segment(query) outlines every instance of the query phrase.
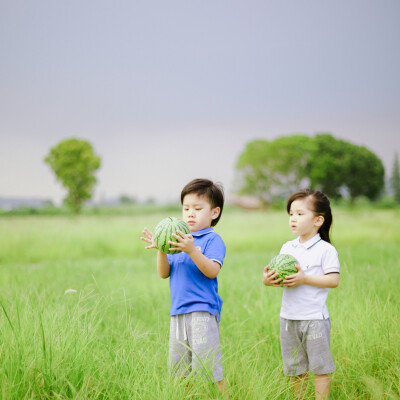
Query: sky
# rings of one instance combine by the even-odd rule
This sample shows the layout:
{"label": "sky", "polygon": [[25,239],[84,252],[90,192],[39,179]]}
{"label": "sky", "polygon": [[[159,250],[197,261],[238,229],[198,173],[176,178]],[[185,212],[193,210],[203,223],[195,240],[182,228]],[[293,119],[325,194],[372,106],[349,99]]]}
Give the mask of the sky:
{"label": "sky", "polygon": [[383,160],[388,177],[391,173],[395,153],[400,153],[400,2],[396,0],[374,1],[368,0],[338,1],[200,0],[78,0],[61,1],[47,0],[0,0],[0,197],[40,197],[59,204],[66,193],[44,160],[50,149],[62,140],[74,137],[89,141],[102,162],[93,199],[102,200],[127,195],[143,200],[178,201],[181,189],[190,179],[202,177],[222,182],[228,195],[235,189],[235,165],[246,144],[255,139],[272,140],[280,136],[298,133],[310,135],[323,132],[368,148]]}

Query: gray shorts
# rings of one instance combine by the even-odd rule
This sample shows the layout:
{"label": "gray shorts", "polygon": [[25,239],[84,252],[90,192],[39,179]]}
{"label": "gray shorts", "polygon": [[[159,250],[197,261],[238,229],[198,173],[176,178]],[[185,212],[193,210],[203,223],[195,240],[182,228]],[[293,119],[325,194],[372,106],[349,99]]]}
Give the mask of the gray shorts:
{"label": "gray shorts", "polygon": [[171,316],[170,325],[169,354],[169,367],[172,374],[176,376],[184,377],[193,372],[209,378],[217,382],[223,379],[219,334],[219,324],[217,317],[205,311],[199,311],[186,314]]}
{"label": "gray shorts", "polygon": [[280,332],[281,346],[284,368],[284,374],[288,376],[294,376],[304,374],[310,371],[315,374],[319,375],[331,373],[336,370],[330,351],[330,320],[288,320],[280,317]]}

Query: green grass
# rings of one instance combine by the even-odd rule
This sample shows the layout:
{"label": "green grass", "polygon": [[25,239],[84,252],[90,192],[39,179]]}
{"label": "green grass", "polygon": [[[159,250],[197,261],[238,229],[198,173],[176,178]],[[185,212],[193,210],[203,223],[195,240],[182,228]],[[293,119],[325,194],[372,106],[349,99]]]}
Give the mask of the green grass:
{"label": "green grass", "polygon": [[[62,216],[7,217],[0,220],[0,399],[218,399],[215,387],[206,381],[193,380],[187,389],[185,381],[170,379],[167,369],[169,316],[169,282],[158,277],[155,267],[156,252],[144,250],[145,243],[138,240],[145,225],[151,229],[167,214],[160,212],[155,214],[124,216],[84,216],[77,218]],[[396,399],[400,397],[400,309],[399,210],[338,209],[334,212],[333,240],[341,259],[341,281],[338,288],[330,291],[328,302],[332,323],[332,352],[337,368],[332,380],[332,399]],[[292,238],[286,214],[282,212],[263,213],[226,210],[217,228],[228,246],[225,264],[219,276],[220,294],[224,301],[221,324],[221,341],[223,349],[224,371],[232,399],[289,399],[293,397],[290,382],[283,376],[279,340],[280,288],[265,288],[261,282],[263,267],[279,250],[283,242]],[[69,288],[77,292],[66,293]]]}

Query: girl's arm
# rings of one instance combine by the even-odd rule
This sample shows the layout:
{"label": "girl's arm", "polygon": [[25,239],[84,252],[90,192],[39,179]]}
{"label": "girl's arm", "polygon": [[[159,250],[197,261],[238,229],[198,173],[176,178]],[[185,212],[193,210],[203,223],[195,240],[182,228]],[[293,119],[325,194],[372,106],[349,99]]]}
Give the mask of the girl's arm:
{"label": "girl's arm", "polygon": [[263,278],[262,283],[267,286],[281,287],[282,285],[282,278],[278,278],[278,273],[277,273],[273,270],[269,270],[269,266],[267,265],[264,269]]}
{"label": "girl's arm", "polygon": [[339,283],[339,273],[329,273],[325,275],[321,276],[312,276],[306,275],[300,267],[296,265],[298,273],[288,276],[287,276],[283,282],[285,287],[291,288],[295,287],[301,284],[306,284],[317,287],[324,288],[336,288]]}

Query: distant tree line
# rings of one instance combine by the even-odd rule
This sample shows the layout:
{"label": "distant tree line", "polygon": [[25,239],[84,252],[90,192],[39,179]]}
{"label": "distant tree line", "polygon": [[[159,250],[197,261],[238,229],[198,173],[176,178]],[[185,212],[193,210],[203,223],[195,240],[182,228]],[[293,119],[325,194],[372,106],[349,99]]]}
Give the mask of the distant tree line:
{"label": "distant tree line", "polygon": [[376,200],[381,194],[385,185],[385,171],[381,160],[374,153],[363,146],[359,146],[336,138],[330,134],[318,134],[313,137],[302,135],[294,135],[278,138],[272,141],[262,140],[255,140],[248,143],[239,158],[236,166],[238,188],[240,193],[254,196],[266,204],[285,197],[292,192],[308,186],[322,191],[333,199],[348,197],[352,203],[358,197],[363,196],[371,200]]}
{"label": "distant tree line", "polygon": [[[278,138],[272,141],[256,140],[248,143],[239,158],[236,166],[239,192],[257,197],[264,205],[283,198],[295,191],[305,187],[310,187],[321,190],[333,199],[348,197],[353,203],[356,198],[363,196],[374,201],[382,194],[385,184],[385,172],[382,162],[374,153],[363,146],[359,146],[336,138],[329,134],[318,134],[314,137],[303,135],[294,135]],[[71,138],[62,141],[50,150],[45,160],[54,172],[56,177],[68,191],[65,202],[77,215],[86,201],[91,198],[96,181],[95,172],[100,168],[101,158],[94,153],[92,145],[87,141]],[[395,202],[400,205],[400,170],[398,157],[396,153],[390,183]],[[136,204],[136,199],[123,194],[119,200],[122,205]]]}

